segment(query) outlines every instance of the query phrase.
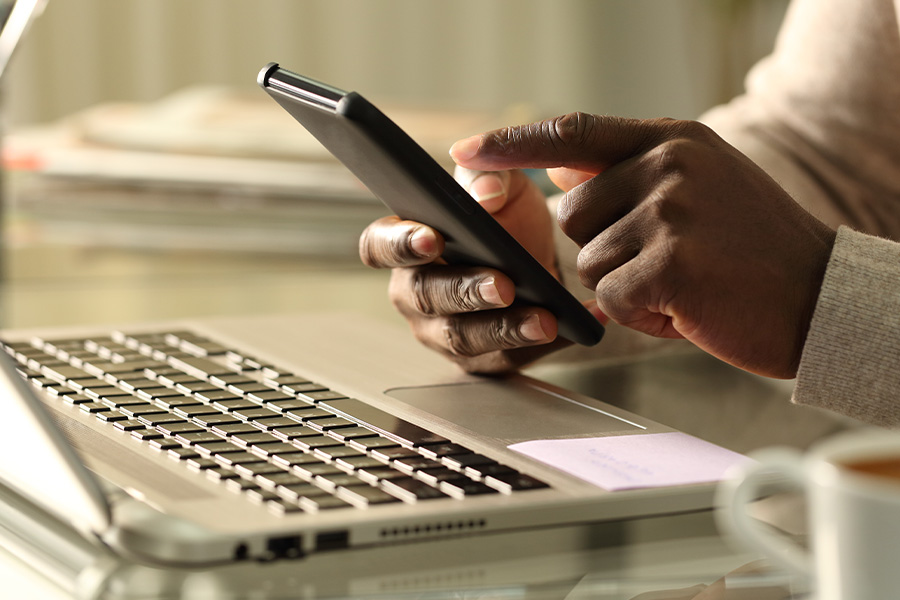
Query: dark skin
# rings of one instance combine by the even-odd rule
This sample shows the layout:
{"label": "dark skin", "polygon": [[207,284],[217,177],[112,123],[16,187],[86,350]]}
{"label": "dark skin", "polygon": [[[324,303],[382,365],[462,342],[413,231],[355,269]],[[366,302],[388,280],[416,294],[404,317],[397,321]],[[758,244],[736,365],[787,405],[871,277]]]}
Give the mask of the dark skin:
{"label": "dark skin", "polygon": [[[700,123],[665,119],[637,120],[574,113],[537,123],[493,131],[455,143],[450,153],[460,167],[486,173],[476,178],[464,170],[472,194],[545,266],[555,273],[551,221],[543,196],[518,169],[545,168],[564,192],[556,217],[563,232],[581,247],[577,267],[582,284],[595,292],[594,314],[653,336],[686,339],[710,354],[748,371],[776,378],[794,377],[836,233],[810,215],[759,167]],[[490,269],[450,267],[441,263],[442,238],[428,227],[390,217],[371,224],[360,239],[360,256],[369,266],[394,269],[389,293],[396,307],[408,319],[419,341],[449,356],[469,372],[494,373],[512,370],[566,344],[556,337],[556,320],[549,312],[533,307],[509,307],[516,293],[513,283],[501,273]]]}

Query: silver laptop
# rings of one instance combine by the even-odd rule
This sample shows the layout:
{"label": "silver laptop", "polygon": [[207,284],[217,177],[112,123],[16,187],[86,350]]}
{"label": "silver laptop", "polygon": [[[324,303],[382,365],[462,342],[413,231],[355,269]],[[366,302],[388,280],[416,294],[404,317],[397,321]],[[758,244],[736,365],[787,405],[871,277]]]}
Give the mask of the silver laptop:
{"label": "silver laptop", "polygon": [[296,558],[314,552],[693,511],[711,507],[712,482],[610,491],[565,471],[565,466],[536,459],[509,447],[521,442],[614,439],[670,432],[669,428],[595,400],[519,375],[504,379],[484,379],[465,375],[439,356],[418,346],[402,328],[350,315],[276,316],[204,320],[100,330],[5,332],[3,401],[0,405],[0,477],[7,488],[114,553],[140,562],[188,565],[252,559]]}

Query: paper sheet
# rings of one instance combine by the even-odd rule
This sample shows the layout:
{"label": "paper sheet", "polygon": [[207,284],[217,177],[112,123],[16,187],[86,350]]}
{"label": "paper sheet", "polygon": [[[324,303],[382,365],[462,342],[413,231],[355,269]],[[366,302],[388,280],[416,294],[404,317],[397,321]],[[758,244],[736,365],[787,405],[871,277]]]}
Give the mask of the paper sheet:
{"label": "paper sheet", "polygon": [[747,457],[681,432],[671,432],[595,438],[538,440],[512,444],[509,448],[610,491],[710,482],[722,479],[727,470],[733,466],[751,460]]}

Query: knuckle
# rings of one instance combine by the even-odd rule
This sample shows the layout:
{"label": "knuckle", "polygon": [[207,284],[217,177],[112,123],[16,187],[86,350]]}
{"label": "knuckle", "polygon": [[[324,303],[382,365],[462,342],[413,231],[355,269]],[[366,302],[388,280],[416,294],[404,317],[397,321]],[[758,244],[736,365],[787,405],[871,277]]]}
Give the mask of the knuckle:
{"label": "knuckle", "polygon": [[432,278],[427,275],[425,271],[421,269],[416,269],[411,275],[410,290],[414,305],[415,310],[421,314],[431,316],[437,315],[436,308],[433,303],[433,295],[431,292],[433,285]]}
{"label": "knuckle", "polygon": [[445,347],[451,355],[459,357],[473,357],[481,353],[476,351],[470,340],[466,330],[462,325],[460,319],[456,318],[447,318],[442,329]]}
{"label": "knuckle", "polygon": [[556,144],[580,146],[585,144],[591,137],[596,123],[595,116],[582,112],[572,112],[544,122],[546,137],[552,144]]}

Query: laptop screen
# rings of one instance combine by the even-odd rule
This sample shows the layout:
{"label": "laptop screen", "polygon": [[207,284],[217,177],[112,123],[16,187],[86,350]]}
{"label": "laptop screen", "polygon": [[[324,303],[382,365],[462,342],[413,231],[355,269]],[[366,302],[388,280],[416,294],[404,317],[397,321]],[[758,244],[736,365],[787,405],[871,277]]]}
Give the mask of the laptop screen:
{"label": "laptop screen", "polygon": [[0,78],[2,78],[10,59],[31,22],[41,13],[47,0],[0,0]]}

